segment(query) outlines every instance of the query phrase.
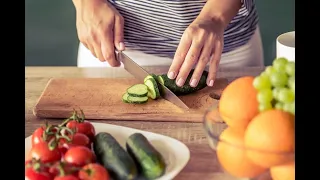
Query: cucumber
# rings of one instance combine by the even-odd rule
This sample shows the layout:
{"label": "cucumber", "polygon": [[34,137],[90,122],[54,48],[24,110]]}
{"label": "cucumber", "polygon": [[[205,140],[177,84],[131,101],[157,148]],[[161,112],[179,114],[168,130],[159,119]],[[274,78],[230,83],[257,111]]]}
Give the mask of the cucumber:
{"label": "cucumber", "polygon": [[148,93],[148,87],[144,84],[136,84],[132,86],[127,89],[127,92],[129,96],[138,97],[146,97]]}
{"label": "cucumber", "polygon": [[137,165],[138,169],[143,176],[148,179],[154,179],[159,177],[165,173],[165,171],[166,165],[162,156],[150,143],[145,136],[140,133],[133,133],[128,139],[126,143],[126,147],[127,151],[132,158],[133,158]]}
{"label": "cucumber", "polygon": [[157,75],[153,74],[149,74],[151,75],[146,76],[144,80],[145,83],[147,81],[145,80],[152,78],[156,80],[157,79]]}
{"label": "cucumber", "polygon": [[143,97],[137,97],[131,96],[127,93],[124,93],[122,96],[122,101],[126,103],[137,104],[142,104],[147,102],[148,101],[148,97],[147,96]]}
{"label": "cucumber", "polygon": [[163,95],[163,89],[161,85],[158,81],[158,76],[154,74],[151,74],[147,76],[144,80],[145,83],[147,79],[153,78],[156,82],[158,86],[159,93],[159,97],[162,93]]}
{"label": "cucumber", "polygon": [[138,170],[133,159],[120,145],[113,136],[108,133],[102,132],[100,132],[95,136],[93,144],[93,148],[97,158],[97,161],[105,167],[113,178],[113,179],[118,180],[132,180],[136,178],[138,173]]}
{"label": "cucumber", "polygon": [[129,103],[128,99],[129,95],[128,93],[124,93],[122,96],[122,101],[126,103]]}
{"label": "cucumber", "polygon": [[144,83],[148,88],[148,97],[153,98],[151,99],[156,99],[160,97],[160,93],[156,80],[152,77],[147,79],[146,79]]}
{"label": "cucumber", "polygon": [[179,95],[186,95],[195,92],[204,88],[207,86],[206,81],[208,75],[208,71],[204,71],[201,77],[197,86],[196,87],[192,87],[189,85],[190,81],[191,78],[194,71],[195,70],[191,70],[186,80],[184,85],[181,87],[177,86],[175,80],[169,79],[166,74],[158,75],[158,82],[165,86],[173,92],[174,94]]}
{"label": "cucumber", "polygon": [[163,76],[166,76],[164,74],[162,75],[158,75],[157,78],[158,82],[163,85],[164,85],[164,81]]}
{"label": "cucumber", "polygon": [[132,104],[142,104],[147,102],[148,101],[148,97],[147,96],[143,97],[134,97],[129,95],[127,98],[127,101]]}

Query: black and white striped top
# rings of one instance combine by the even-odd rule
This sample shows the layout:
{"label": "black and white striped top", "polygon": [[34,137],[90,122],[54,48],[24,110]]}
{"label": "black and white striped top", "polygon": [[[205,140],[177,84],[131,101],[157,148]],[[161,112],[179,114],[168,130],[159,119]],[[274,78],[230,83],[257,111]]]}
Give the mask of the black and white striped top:
{"label": "black and white striped top", "polygon": [[[124,32],[125,44],[128,48],[141,51],[146,53],[164,57],[173,57],[182,35],[184,31],[188,26],[199,14],[206,2],[206,0],[109,0],[124,18],[125,22]],[[235,16],[226,29],[224,35],[224,46],[223,53],[231,51],[234,49],[247,43],[255,31],[258,21],[257,11],[253,0],[243,0],[243,4],[237,15]]]}

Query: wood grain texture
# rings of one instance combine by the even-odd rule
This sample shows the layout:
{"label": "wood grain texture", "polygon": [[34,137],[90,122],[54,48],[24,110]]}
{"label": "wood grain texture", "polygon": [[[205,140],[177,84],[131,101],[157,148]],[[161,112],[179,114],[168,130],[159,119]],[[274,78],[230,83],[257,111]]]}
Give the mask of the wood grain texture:
{"label": "wood grain texture", "polygon": [[142,83],[133,78],[53,78],[48,83],[34,109],[34,115],[43,118],[68,118],[73,109],[83,109],[87,119],[102,119],[125,120],[138,120],[161,121],[177,121],[198,122],[202,121],[204,112],[211,106],[218,102],[218,101],[212,98],[215,95],[219,95],[228,83],[227,79],[217,79],[213,88],[207,87],[197,92],[179,97],[190,109],[186,110],[181,109],[170,102],[162,98],[155,100],[149,99],[147,103],[143,104],[131,104],[122,102],[122,96],[126,91],[127,88],[135,84]]}
{"label": "wood grain texture", "polygon": [[[120,121],[110,119],[112,120],[90,120],[96,122],[112,124],[117,125],[134,128],[165,135],[176,139],[186,144],[190,151],[191,158],[186,167],[173,180],[190,180],[199,179],[204,180],[221,179],[220,175],[222,171],[219,165],[214,152],[209,146],[202,123],[184,122],[161,122],[139,121]],[[122,68],[88,68],[66,67],[25,67],[25,99],[26,103],[25,110],[25,137],[30,136],[35,129],[44,124],[44,120],[33,115],[33,109],[50,78],[128,78],[133,77]],[[233,69],[221,67],[223,68],[219,68],[218,78],[225,78],[231,80],[241,76],[250,75],[254,76],[259,74],[265,68],[259,67],[252,67]],[[145,67],[146,70],[151,73],[165,73],[169,67]],[[48,123],[55,124],[61,123],[62,119],[47,119]]]}

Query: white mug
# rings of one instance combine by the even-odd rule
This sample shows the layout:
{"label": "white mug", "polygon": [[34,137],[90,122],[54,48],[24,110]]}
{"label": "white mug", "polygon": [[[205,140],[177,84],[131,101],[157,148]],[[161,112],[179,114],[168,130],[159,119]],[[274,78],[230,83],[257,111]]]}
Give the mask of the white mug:
{"label": "white mug", "polygon": [[276,40],[276,57],[278,58],[283,57],[289,60],[290,61],[295,61],[295,31],[290,31],[292,32],[289,32],[279,35]]}

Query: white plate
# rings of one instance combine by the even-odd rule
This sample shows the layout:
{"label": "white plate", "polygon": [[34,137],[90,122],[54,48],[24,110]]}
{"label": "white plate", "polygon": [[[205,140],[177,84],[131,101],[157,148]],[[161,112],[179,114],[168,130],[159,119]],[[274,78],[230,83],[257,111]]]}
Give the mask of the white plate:
{"label": "white plate", "polygon": [[[150,142],[163,156],[166,162],[167,166],[165,174],[156,180],[172,180],[186,165],[190,158],[190,154],[189,150],[186,145],[179,141],[170,137],[154,133],[144,131],[131,128],[101,123],[92,123],[96,129],[96,133],[103,132],[107,132],[111,134],[124,148],[126,140],[131,134],[136,133],[142,133]],[[25,138],[25,153],[26,157],[31,147],[31,136]]]}

